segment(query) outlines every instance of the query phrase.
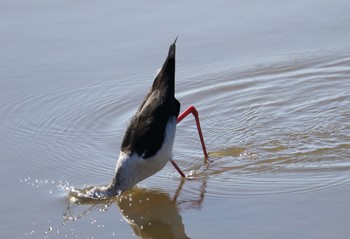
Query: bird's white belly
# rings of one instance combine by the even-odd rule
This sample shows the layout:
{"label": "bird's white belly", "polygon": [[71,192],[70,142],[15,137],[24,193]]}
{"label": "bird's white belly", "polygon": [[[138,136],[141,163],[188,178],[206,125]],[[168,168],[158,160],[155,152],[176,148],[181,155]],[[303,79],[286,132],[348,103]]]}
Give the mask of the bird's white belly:
{"label": "bird's white belly", "polygon": [[157,154],[145,160],[146,161],[150,163],[150,168],[156,169],[155,170],[155,172],[151,174],[153,174],[157,172],[163,168],[167,162],[171,159],[176,129],[176,117],[171,117],[166,126],[164,141],[161,148],[160,149],[157,153]]}
{"label": "bird's white belly", "polygon": [[120,154],[116,168],[116,173],[119,173],[119,182],[123,189],[128,189],[132,187],[139,182],[161,170],[172,157],[172,152],[176,129],[176,116],[170,118],[166,126],[164,141],[161,148],[159,150],[155,155],[146,159],[136,153],[130,153],[120,152]]}

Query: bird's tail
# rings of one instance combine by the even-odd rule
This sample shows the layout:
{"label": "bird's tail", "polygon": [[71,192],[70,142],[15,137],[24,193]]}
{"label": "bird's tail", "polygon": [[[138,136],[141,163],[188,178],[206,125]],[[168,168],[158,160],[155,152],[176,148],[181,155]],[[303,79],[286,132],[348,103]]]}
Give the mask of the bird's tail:
{"label": "bird's tail", "polygon": [[173,44],[170,46],[168,54],[168,59],[175,59],[176,46],[176,42],[178,38],[177,36]]}
{"label": "bird's tail", "polygon": [[174,96],[175,86],[175,60],[176,48],[176,44],[177,36],[174,42],[174,43],[170,45],[168,55],[161,69],[156,77],[152,86],[152,89],[162,89],[162,92],[166,92],[166,94],[173,97]]}

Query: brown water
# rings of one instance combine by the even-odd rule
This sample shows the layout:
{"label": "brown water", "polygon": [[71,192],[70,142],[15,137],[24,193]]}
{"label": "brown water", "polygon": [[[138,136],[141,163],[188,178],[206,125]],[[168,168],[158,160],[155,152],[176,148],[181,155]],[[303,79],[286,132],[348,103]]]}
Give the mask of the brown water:
{"label": "brown water", "polygon": [[[350,238],[350,232],[350,52],[350,1],[292,1],[288,3],[277,1],[222,1],[218,2],[184,1],[168,3],[157,1],[129,1],[125,3],[114,1],[4,1],[0,2],[0,156],[1,160],[0,238],[288,238]],[[193,103],[199,111],[204,135],[210,155],[208,165],[204,162],[193,119],[189,118],[179,123],[174,148],[174,159],[189,177],[183,181],[170,164],[157,174],[142,182],[134,189],[113,200],[75,202],[68,195],[67,188],[108,183],[113,174],[121,140],[128,121],[147,91],[166,55],[168,46],[179,35],[178,43],[176,95],[182,104],[182,110]]]}

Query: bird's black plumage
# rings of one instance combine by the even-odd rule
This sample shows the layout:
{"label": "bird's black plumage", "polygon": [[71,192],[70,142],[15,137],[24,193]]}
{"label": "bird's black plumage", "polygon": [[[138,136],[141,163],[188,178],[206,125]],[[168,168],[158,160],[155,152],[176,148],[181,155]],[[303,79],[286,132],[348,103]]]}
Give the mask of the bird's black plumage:
{"label": "bird's black plumage", "polygon": [[146,159],[155,155],[162,146],[164,140],[166,125],[171,117],[178,117],[180,108],[180,102],[174,97],[175,87],[175,63],[176,39],[175,42],[170,46],[168,55],[160,71],[156,77],[151,88],[140,106],[131,120],[126,130],[121,146],[121,151],[126,152],[135,152]]}

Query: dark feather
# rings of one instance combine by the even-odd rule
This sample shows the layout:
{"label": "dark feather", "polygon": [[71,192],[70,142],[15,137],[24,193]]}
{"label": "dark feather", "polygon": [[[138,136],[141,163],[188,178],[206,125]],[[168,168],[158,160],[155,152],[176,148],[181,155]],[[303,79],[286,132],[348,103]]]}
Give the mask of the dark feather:
{"label": "dark feather", "polygon": [[155,155],[161,147],[164,140],[166,126],[170,117],[178,117],[180,108],[180,104],[174,96],[175,88],[175,42],[170,46],[168,55],[159,73],[156,77],[150,90],[142,103],[131,120],[128,126],[121,145],[121,150],[125,152],[135,152],[142,156],[145,159]]}

